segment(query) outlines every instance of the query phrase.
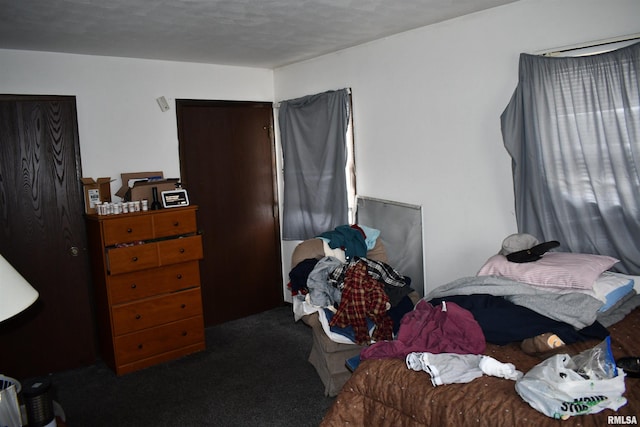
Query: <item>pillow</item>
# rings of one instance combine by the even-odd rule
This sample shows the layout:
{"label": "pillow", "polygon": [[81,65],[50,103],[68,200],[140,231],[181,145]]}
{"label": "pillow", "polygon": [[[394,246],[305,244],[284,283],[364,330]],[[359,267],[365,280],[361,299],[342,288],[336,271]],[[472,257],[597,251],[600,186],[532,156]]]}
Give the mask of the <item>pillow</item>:
{"label": "pillow", "polygon": [[630,292],[633,291],[635,282],[631,277],[619,273],[609,272],[604,272],[596,281],[593,288],[596,298],[604,302],[603,306],[597,312],[605,312]]}
{"label": "pillow", "polygon": [[607,256],[575,253],[549,252],[537,261],[528,263],[515,263],[508,261],[506,257],[498,254],[491,257],[479,271],[477,275],[492,275],[505,277],[514,280],[537,286],[559,288],[582,289],[592,289],[595,282],[602,273],[611,267],[620,260]]}

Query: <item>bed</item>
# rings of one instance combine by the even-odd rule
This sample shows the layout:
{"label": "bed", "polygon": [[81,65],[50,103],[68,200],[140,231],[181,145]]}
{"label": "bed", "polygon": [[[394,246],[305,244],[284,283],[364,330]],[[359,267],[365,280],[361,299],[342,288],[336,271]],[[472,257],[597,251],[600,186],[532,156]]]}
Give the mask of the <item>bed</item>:
{"label": "bed", "polygon": [[[631,423],[640,416],[640,378],[625,378],[627,404],[615,412],[608,410],[595,414],[572,417],[564,421],[552,419],[535,410],[516,393],[513,381],[497,377],[485,376],[464,384],[452,384],[434,387],[427,373],[409,370],[403,359],[373,359],[362,361],[353,374],[343,387],[321,423],[323,427],[336,426],[468,426],[549,426],[553,425],[572,426],[604,426],[619,423]],[[637,336],[640,329],[640,309],[636,308],[622,320],[609,327],[615,357],[640,355],[640,341]],[[503,346],[488,344],[484,353],[500,361],[514,364],[519,370],[526,372],[542,360],[523,353],[518,344],[513,343]],[[596,345],[599,341],[586,341],[569,345],[567,350],[576,353]],[[609,416],[624,417],[610,420]]]}
{"label": "bed", "polygon": [[[627,403],[616,411],[606,409],[596,414],[573,416],[566,420],[554,420],[535,409],[517,393],[514,380],[493,376],[483,375],[467,382],[434,385],[430,374],[425,371],[409,369],[406,358],[398,355],[387,357],[370,357],[374,344],[361,352],[362,360],[342,388],[322,422],[321,426],[448,426],[495,426],[546,425],[601,426],[616,424],[637,424],[640,416],[640,378],[626,376],[625,383]],[[512,263],[502,253],[490,258],[476,277],[457,280],[436,289],[423,298],[430,303],[464,295],[476,296],[481,290],[524,305],[528,304],[549,316],[564,316],[561,323],[569,322],[576,325],[588,325],[596,320],[604,327],[611,340],[611,348],[615,358],[640,356],[640,296],[633,287],[633,282],[622,285],[625,275],[613,275],[619,284],[610,287],[612,276],[608,270],[615,261],[590,255],[575,254],[575,261],[562,253],[557,257],[550,253],[538,258],[546,262]],[[487,342],[481,353],[506,364],[512,364],[524,374],[550,356],[526,354],[518,341],[500,344]],[[560,353],[574,355],[600,344],[603,340],[583,338],[561,347]],[[535,290],[528,290],[529,283],[523,283],[526,274],[527,281],[537,281]],[[564,304],[564,309],[557,309],[553,304]],[[529,271],[543,267],[544,273]],[[532,303],[539,296],[543,299]],[[509,289],[503,292],[504,284]]]}
{"label": "bed", "polygon": [[[614,273],[611,269],[618,261],[608,256],[555,252],[546,252],[557,246],[555,242],[539,244],[532,236],[515,235],[505,238],[501,252],[489,258],[475,276],[461,278],[436,288],[417,301],[410,298],[410,309],[403,313],[399,327],[389,339],[376,339],[373,334],[362,342],[355,333],[356,344],[343,352],[332,352],[320,345],[309,359],[327,383],[327,395],[338,394],[322,422],[323,426],[351,426],[540,425],[585,425],[636,424],[640,411],[640,380],[628,376],[624,379],[626,404],[614,410],[607,409],[597,414],[575,416],[563,421],[553,419],[533,408],[516,390],[515,371],[526,374],[550,355],[523,352],[522,341],[550,331],[565,344],[559,348],[560,353],[574,355],[602,343],[609,336],[614,357],[640,356],[640,341],[637,337],[640,326],[640,277]],[[302,266],[309,260],[315,267],[304,272],[295,282],[309,285],[311,295],[320,288],[323,297],[342,289],[337,314],[344,308],[348,289],[358,281],[330,284],[333,277],[347,265],[350,272],[364,271],[367,260],[334,261],[336,266],[327,268],[325,261],[330,250],[323,241],[313,240],[302,244],[294,254],[293,264]],[[447,357],[449,347],[456,356],[487,359],[513,367],[507,378],[482,374],[462,381],[437,382],[433,370],[410,370],[407,355],[422,351]],[[335,334],[326,307],[317,312],[330,327],[314,328],[314,337],[329,342]],[[428,317],[438,310],[455,323],[446,327]],[[323,365],[343,365],[340,379]],[[365,258],[377,256],[374,244],[369,246]],[[316,285],[317,266],[326,273]],[[354,374],[346,373],[344,366],[350,367]],[[360,295],[365,295],[369,290],[362,288]],[[423,322],[425,313],[430,323]]]}

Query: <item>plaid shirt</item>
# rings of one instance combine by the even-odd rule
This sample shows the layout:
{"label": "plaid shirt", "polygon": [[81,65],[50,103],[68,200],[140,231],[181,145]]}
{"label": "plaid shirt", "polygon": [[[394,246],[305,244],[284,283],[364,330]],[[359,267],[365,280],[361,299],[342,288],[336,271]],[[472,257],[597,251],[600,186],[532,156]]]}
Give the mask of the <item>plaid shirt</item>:
{"label": "plaid shirt", "polygon": [[[330,321],[329,325],[343,327],[352,326],[354,331],[356,344],[367,345],[371,343],[371,338],[375,341],[392,340],[393,324],[392,319],[388,316],[387,311],[390,306],[389,299],[384,290],[382,283],[371,276],[368,271],[367,264],[363,259],[349,264],[352,266],[344,272],[344,284],[341,301],[336,313]],[[374,322],[376,326],[372,337],[369,336],[367,325],[367,318]]]}
{"label": "plaid shirt", "polygon": [[335,269],[329,274],[328,279],[331,284],[339,289],[344,289],[345,274],[355,265],[362,262],[366,265],[366,269],[369,275],[374,279],[388,285],[400,287],[404,287],[406,283],[405,277],[400,274],[399,272],[389,265],[383,262],[361,257],[353,257],[350,261]]}

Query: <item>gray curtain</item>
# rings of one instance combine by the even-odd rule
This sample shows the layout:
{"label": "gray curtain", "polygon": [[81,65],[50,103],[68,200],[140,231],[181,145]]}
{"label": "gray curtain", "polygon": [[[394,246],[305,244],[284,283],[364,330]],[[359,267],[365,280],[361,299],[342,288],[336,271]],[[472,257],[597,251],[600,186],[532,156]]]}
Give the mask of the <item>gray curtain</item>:
{"label": "gray curtain", "polygon": [[348,223],[348,200],[345,168],[347,160],[346,132],[349,120],[349,94],[347,89],[335,90],[281,102],[279,112],[279,123],[284,160],[283,233],[283,240],[305,240]]}
{"label": "gray curtain", "polygon": [[529,233],[541,240],[559,240],[562,251],[610,255],[622,261],[613,268],[624,273],[640,275],[640,43],[611,52],[584,57],[551,58],[524,54],[520,56],[518,86],[501,118],[502,132],[505,146],[512,159],[516,215],[519,232]]}

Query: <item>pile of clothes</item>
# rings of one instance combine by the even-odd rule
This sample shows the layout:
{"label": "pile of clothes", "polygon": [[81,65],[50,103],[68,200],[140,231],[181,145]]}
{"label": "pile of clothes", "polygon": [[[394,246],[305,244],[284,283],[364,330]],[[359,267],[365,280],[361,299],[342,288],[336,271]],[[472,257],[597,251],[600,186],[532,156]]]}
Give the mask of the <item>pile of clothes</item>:
{"label": "pile of clothes", "polygon": [[411,280],[383,261],[366,257],[378,244],[379,231],[366,226],[354,225],[342,225],[332,231],[324,233],[317,237],[322,243],[325,249],[321,257],[315,256],[305,258],[292,267],[289,276],[289,287],[293,296],[307,304],[306,310],[320,310],[333,332],[350,338],[353,343],[364,345],[377,341],[393,339],[393,334],[398,330],[401,319],[405,313],[413,309],[413,301],[409,296],[414,290],[410,287]]}

